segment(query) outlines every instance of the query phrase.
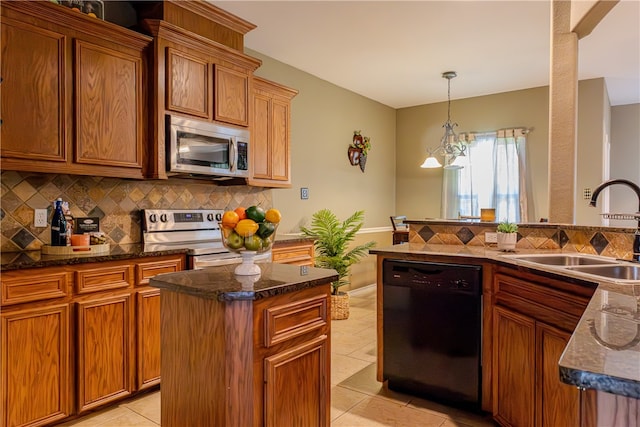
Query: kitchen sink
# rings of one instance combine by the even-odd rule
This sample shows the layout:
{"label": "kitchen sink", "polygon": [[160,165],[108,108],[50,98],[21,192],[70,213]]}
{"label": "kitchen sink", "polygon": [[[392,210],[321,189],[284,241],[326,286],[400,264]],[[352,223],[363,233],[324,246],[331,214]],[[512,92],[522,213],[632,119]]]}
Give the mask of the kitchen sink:
{"label": "kitchen sink", "polygon": [[565,267],[572,266],[580,266],[607,265],[616,264],[616,260],[611,258],[590,256],[577,254],[537,254],[535,255],[519,255],[509,256],[509,258],[516,260],[540,264],[552,266],[561,266]]}
{"label": "kitchen sink", "polygon": [[609,265],[573,266],[566,268],[569,270],[616,280],[625,281],[640,281],[640,265],[616,264]]}

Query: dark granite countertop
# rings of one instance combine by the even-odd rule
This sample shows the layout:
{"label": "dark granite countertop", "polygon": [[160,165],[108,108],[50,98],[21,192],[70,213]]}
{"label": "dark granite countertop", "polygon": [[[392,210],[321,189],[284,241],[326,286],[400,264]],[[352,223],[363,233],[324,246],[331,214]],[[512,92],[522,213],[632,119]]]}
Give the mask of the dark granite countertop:
{"label": "dark granite countertop", "polygon": [[172,291],[179,292],[207,299],[216,299],[220,301],[247,300],[254,300],[314,287],[337,280],[338,276],[334,270],[274,263],[259,263],[261,274],[253,276],[238,276],[234,274],[235,265],[205,268],[200,270],[194,270],[162,274],[153,277],[150,281],[150,286]]}
{"label": "dark granite countertop", "polygon": [[6,271],[23,269],[28,268],[34,268],[60,266],[87,263],[160,256],[187,253],[184,249],[169,250],[149,252],[145,252],[142,244],[128,244],[126,245],[113,245],[109,248],[109,252],[97,254],[47,255],[43,254],[39,251],[13,252],[3,252],[0,256],[0,271]]}
{"label": "dark granite countertop", "polygon": [[[425,255],[430,258],[445,257],[459,257],[480,262],[487,261],[510,265],[525,270],[544,275],[567,279],[588,286],[598,286],[577,326],[559,361],[560,376],[563,382],[581,387],[595,389],[640,399],[640,283],[619,283],[603,280],[594,280],[595,277],[552,266],[526,264],[511,257],[512,254],[500,252],[494,247],[451,245],[435,245],[407,243],[388,247],[371,249],[370,253],[389,257],[412,258]],[[562,250],[522,250],[518,249],[516,255],[562,253]]]}
{"label": "dark granite countertop", "polygon": [[[187,249],[180,249],[145,252],[142,244],[138,243],[136,244],[112,245],[107,253],[91,254],[86,254],[80,253],[68,255],[49,255],[43,254],[39,251],[9,252],[4,252],[0,254],[0,271],[6,271],[30,268],[48,267],[117,260],[187,253]],[[284,235],[278,237],[274,243],[275,248],[280,244],[304,242],[314,241],[308,237],[297,235]]]}

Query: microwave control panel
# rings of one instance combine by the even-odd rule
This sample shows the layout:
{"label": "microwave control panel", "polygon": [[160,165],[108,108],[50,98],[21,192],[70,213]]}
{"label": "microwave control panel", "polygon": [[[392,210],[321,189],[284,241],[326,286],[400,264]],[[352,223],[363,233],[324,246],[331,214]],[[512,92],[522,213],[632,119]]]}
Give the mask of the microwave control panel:
{"label": "microwave control panel", "polygon": [[237,156],[237,169],[239,170],[248,171],[248,142],[242,142],[238,141],[237,146],[238,155]]}

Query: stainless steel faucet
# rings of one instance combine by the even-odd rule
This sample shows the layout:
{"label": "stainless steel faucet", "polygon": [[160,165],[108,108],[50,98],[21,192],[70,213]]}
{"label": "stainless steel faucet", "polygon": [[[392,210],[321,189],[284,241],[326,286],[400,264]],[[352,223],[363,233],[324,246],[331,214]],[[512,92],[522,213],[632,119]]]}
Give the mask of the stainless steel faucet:
{"label": "stainless steel faucet", "polygon": [[613,179],[604,182],[597,187],[592,194],[591,200],[589,204],[592,207],[596,207],[596,201],[598,196],[603,189],[614,184],[623,184],[632,188],[635,192],[638,198],[638,211],[636,216],[638,220],[638,225],[634,235],[633,250],[633,260],[640,263],[640,215],[640,191],[640,187],[631,181],[624,179]]}

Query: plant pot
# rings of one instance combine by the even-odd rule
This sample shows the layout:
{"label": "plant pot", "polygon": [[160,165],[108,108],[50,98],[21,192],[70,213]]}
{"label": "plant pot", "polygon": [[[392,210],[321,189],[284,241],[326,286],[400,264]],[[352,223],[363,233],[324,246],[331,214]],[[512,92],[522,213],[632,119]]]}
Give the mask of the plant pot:
{"label": "plant pot", "polygon": [[341,320],[348,319],[349,315],[349,295],[344,292],[338,292],[338,295],[331,295],[331,320]]}
{"label": "plant pot", "polygon": [[498,250],[505,251],[515,251],[517,240],[517,233],[507,233],[497,232],[497,246]]}

